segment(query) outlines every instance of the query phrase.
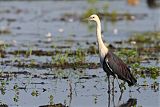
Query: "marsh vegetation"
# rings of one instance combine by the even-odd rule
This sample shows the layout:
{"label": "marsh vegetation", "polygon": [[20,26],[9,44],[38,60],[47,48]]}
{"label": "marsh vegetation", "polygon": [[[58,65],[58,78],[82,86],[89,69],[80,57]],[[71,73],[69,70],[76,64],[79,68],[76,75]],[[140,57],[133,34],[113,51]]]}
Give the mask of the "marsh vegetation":
{"label": "marsh vegetation", "polygon": [[[147,2],[141,0],[140,4],[129,6],[131,5],[126,5],[125,1],[103,1],[90,0],[86,1],[22,1],[0,1],[0,64],[0,91],[1,95],[0,100],[0,104],[5,107],[9,106],[29,106],[52,107],[66,107],[77,106],[75,107],[88,106],[98,107],[101,106],[125,106],[129,104],[133,106],[140,107],[150,106],[155,107],[159,104],[159,93],[160,65],[160,35],[159,26],[157,22],[159,20],[157,16],[158,12],[158,4],[155,9],[148,7]],[[114,95],[109,95],[107,92],[107,84],[106,75],[103,71],[100,66],[98,54],[97,43],[95,35],[95,25],[84,21],[83,19],[93,13],[97,13],[101,17],[103,25],[103,33],[106,44],[112,50],[127,63],[135,77],[137,78],[139,87],[133,86],[130,90],[126,83],[124,86],[125,92],[121,95],[119,91],[117,82],[115,85],[115,91]],[[60,3],[64,5],[64,7],[59,7]]]}

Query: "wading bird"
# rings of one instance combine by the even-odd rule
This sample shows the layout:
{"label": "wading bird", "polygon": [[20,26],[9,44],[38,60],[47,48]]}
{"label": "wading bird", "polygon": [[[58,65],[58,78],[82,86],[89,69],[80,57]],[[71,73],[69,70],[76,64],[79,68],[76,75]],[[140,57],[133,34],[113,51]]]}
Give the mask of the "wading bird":
{"label": "wading bird", "polygon": [[[128,86],[133,86],[137,81],[133,76],[130,71],[130,70],[124,62],[117,56],[108,49],[103,42],[101,32],[101,23],[99,17],[96,15],[94,14],[92,15],[88,18],[87,19],[91,21],[95,21],[97,26],[96,32],[97,36],[98,46],[99,54],[101,66],[102,66],[104,71],[106,72],[108,80],[108,92],[110,92],[110,78],[109,80],[110,75],[117,79],[117,77],[122,80],[128,83]],[[120,84],[119,87],[121,90]],[[114,83],[113,84],[114,86]]]}

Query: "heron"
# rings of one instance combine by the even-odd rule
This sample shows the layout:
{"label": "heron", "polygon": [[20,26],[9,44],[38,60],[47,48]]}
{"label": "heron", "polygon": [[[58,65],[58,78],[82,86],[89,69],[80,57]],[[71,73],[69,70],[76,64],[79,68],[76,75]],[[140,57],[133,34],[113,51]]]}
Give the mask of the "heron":
{"label": "heron", "polygon": [[[118,82],[118,79],[123,80],[125,82],[127,82],[129,87],[135,85],[137,81],[131,73],[131,72],[128,66],[115,54],[107,47],[105,45],[102,39],[101,28],[101,22],[99,18],[96,14],[91,15],[88,19],[87,17],[87,20],[96,22],[96,33],[98,45],[99,56],[100,58],[100,63],[104,71],[106,72],[108,81],[108,92],[110,92],[110,76],[113,76],[113,82],[116,77],[117,81]],[[118,83],[119,85],[120,90],[122,91],[119,83]],[[114,83],[113,84],[114,86]]]}

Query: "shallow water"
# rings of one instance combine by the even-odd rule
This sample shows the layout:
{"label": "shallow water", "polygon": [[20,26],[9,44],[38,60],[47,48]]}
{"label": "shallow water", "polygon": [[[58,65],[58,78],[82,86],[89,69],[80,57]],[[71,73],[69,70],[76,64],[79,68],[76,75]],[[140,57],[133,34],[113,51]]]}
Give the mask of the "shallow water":
{"label": "shallow water", "polygon": [[[54,71],[47,70],[27,70],[33,73],[31,74],[33,75],[18,75],[12,78],[12,77],[8,79],[10,80],[5,80],[3,81],[7,81],[7,85],[5,86],[6,90],[4,95],[1,95],[1,101],[6,103],[9,106],[17,106],[15,105],[22,106],[38,106],[46,104],[49,104],[49,96],[52,95],[54,96],[54,103],[64,103],[64,102],[72,107],[76,106],[80,107],[84,106],[85,107],[91,106],[96,107],[103,106],[107,106],[109,101],[110,101],[110,106],[116,105],[117,106],[122,104],[126,102],[131,98],[136,99],[137,104],[135,105],[139,106],[152,107],[157,107],[159,103],[159,91],[155,90],[150,87],[151,85],[155,80],[151,80],[150,78],[142,79],[138,79],[138,83],[143,85],[145,80],[149,86],[143,86],[137,91],[138,87],[133,87],[129,89],[129,86],[122,95],[122,97],[120,101],[119,100],[120,95],[121,95],[119,91],[118,85],[115,81],[115,91],[117,91],[114,95],[110,94],[110,100],[108,99],[109,95],[107,92],[107,81],[105,81],[106,77],[104,72],[100,69],[89,69],[84,70],[82,71],[86,74],[75,74],[79,72],[77,71],[71,70],[59,71],[63,75],[67,75],[68,77],[67,79],[63,79],[64,76],[60,76],[57,78],[53,78],[56,73],[54,69],[52,70]],[[15,97],[16,93],[14,89],[13,90],[14,85],[18,85],[19,88],[18,91],[19,94],[17,98],[18,102],[14,102],[13,98]],[[97,77],[93,77],[89,79],[81,79],[80,77],[86,76],[90,76],[91,75],[97,75]],[[38,93],[38,96],[32,96],[31,93],[35,91],[39,92]],[[44,72],[49,72],[53,75],[43,75]],[[22,71],[24,70],[20,69],[18,70]],[[129,92],[130,89],[133,92]],[[114,99],[114,104],[113,101],[113,97]],[[160,79],[159,77],[158,80]],[[21,89],[24,88],[26,89]]]}
{"label": "shallow water", "polygon": [[[117,82],[115,80],[115,94],[111,95],[107,93],[108,83],[106,80],[106,75],[100,67],[95,69],[81,68],[74,70],[74,68],[62,69],[53,68],[52,71],[50,68],[46,69],[34,68],[17,68],[19,67],[1,65],[0,72],[22,72],[22,74],[11,74],[7,78],[7,75],[0,79],[1,84],[0,88],[1,92],[0,102],[12,107],[17,106],[22,107],[26,107],[30,106],[35,107],[42,105],[62,103],[72,107],[107,107],[119,106],[129,101],[138,107],[157,107],[160,105],[159,98],[159,84],[154,89],[152,86],[155,81],[159,83],[160,77],[156,78],[155,80],[149,77],[144,78],[138,77],[138,84],[142,85],[139,90],[136,86],[129,88],[126,84],[126,89],[122,95],[122,97],[119,101],[120,93]],[[79,16],[92,6],[91,4],[85,1],[15,1],[0,1],[0,28],[7,27],[10,29],[11,33],[7,34],[0,34],[0,41],[4,41],[6,43],[12,44],[12,46],[6,48],[6,52],[17,50],[26,50],[30,49],[37,50],[43,50],[50,51],[56,49],[50,46],[69,46],[69,48],[59,48],[56,50],[65,50],[69,49],[74,50],[78,48],[84,49],[88,47],[87,42],[91,43],[96,42],[95,29],[89,29],[90,23],[82,23],[78,18],[72,17],[66,21],[59,20],[67,13]],[[115,23],[109,22],[102,20],[102,26],[104,30],[103,37],[108,43],[114,43],[114,41],[119,41],[126,40],[130,37],[132,33],[136,32],[159,31],[160,27],[159,20],[159,8],[155,9],[150,9],[144,0],[141,1],[139,5],[135,6],[130,6],[124,1],[113,1],[99,1],[94,5],[102,11],[104,4],[109,3],[109,7],[108,11],[126,12],[137,14],[147,14],[147,16],[140,18],[138,18],[133,21],[122,20]],[[51,56],[38,56],[32,55],[27,58],[22,55],[18,56],[7,54],[6,58],[0,59],[3,60],[27,59],[33,59],[37,62],[42,63],[51,61]],[[99,63],[98,53],[94,55],[88,55],[86,59],[87,62],[92,62]],[[160,64],[155,63],[155,61],[151,61],[151,63],[140,63],[144,66],[160,66]],[[45,36],[50,31],[52,35],[51,41],[48,41],[48,37]],[[114,29],[118,29],[118,34],[113,33]],[[23,74],[26,71],[31,74]],[[52,95],[53,99],[48,98]],[[45,75],[46,72],[49,75]]]}

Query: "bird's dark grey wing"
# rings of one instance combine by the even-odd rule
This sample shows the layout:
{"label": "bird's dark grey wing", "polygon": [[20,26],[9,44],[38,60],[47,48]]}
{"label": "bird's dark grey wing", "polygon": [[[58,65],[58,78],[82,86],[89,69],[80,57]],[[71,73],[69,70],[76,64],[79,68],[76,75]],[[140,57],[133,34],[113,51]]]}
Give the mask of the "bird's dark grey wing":
{"label": "bird's dark grey wing", "polygon": [[115,77],[115,74],[112,69],[109,65],[108,59],[106,54],[106,56],[104,58],[103,65],[103,69],[107,74],[108,76],[113,75],[111,76]]}
{"label": "bird's dark grey wing", "polygon": [[107,53],[106,59],[110,68],[111,70],[112,68],[112,72],[118,76],[118,78],[123,80],[127,82],[132,85],[132,83],[133,85],[136,81],[132,75],[129,68],[127,66],[120,58],[110,51]]}

